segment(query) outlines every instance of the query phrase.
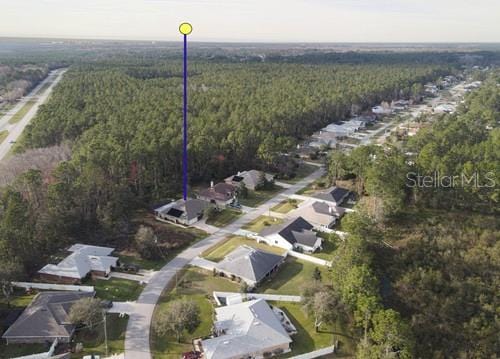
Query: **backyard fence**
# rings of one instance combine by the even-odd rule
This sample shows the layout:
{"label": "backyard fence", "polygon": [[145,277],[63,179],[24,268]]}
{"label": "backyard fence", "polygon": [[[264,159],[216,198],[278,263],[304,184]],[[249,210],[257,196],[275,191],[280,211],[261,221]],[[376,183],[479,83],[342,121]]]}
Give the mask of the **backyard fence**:
{"label": "backyard fence", "polygon": [[332,266],[332,262],[324,260],[323,259],[301,253],[294,251],[287,251],[288,255],[316,264],[323,266],[331,267]]}
{"label": "backyard fence", "polygon": [[92,286],[67,285],[57,284],[39,283],[33,282],[13,282],[12,284],[13,286],[28,289],[52,290],[71,291],[94,292],[94,287]]}
{"label": "backyard fence", "polygon": [[335,352],[335,345],[332,345],[334,346],[324,348],[311,352],[292,357],[289,359],[312,359],[320,357],[326,355],[331,354]]}

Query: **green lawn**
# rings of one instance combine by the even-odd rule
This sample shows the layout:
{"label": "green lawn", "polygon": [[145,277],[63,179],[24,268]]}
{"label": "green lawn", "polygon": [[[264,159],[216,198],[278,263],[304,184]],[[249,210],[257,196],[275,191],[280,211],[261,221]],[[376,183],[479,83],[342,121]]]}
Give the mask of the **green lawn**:
{"label": "green lawn", "polygon": [[328,269],[322,266],[316,265],[312,263],[288,257],[285,262],[277,272],[272,276],[264,281],[258,286],[257,291],[261,293],[293,295],[301,295],[305,285],[313,280],[313,274],[315,267],[319,268],[322,274],[323,281],[328,281]]}
{"label": "green lawn", "polygon": [[2,130],[4,131],[0,131],[0,143],[2,143],[7,137],[9,133],[7,130]]}
{"label": "green lawn", "polygon": [[202,254],[203,257],[214,262],[218,262],[224,258],[228,254],[236,248],[241,245],[245,245],[264,250],[270,252],[282,255],[285,251],[284,249],[277,247],[273,247],[268,245],[264,243],[259,243],[254,240],[239,236],[230,236],[225,240],[221,242],[210,248]]}
{"label": "green lawn", "polygon": [[274,225],[278,224],[283,223],[283,220],[278,218],[267,216],[260,216],[254,220],[244,225],[242,228],[247,230],[250,231],[259,233],[261,230],[268,226]]}
{"label": "green lawn", "polygon": [[182,298],[195,301],[200,307],[200,315],[201,323],[193,333],[184,333],[181,343],[178,343],[172,335],[165,337],[158,337],[153,331],[151,339],[151,346],[153,358],[158,359],[176,359],[180,358],[182,353],[193,349],[192,344],[192,339],[210,335],[213,322],[213,306],[211,302],[212,291],[239,291],[239,284],[218,276],[214,277],[212,273],[195,268],[188,268],[178,279],[178,286],[164,293],[156,307],[153,319],[160,313],[168,310],[171,301]]}
{"label": "green lawn", "polygon": [[137,299],[143,289],[144,285],[142,285],[138,282],[119,278],[112,278],[108,280],[96,279],[98,280],[91,280],[85,283],[85,285],[90,285],[95,286],[96,296],[102,299],[110,300],[115,301],[132,301]]}
{"label": "green lawn", "polygon": [[271,211],[285,214],[297,208],[298,204],[299,204],[303,201],[295,199],[294,199],[288,199],[281,202],[275,206],[271,208]]}
{"label": "green lawn", "polygon": [[283,187],[276,185],[272,189],[266,190],[262,190],[256,191],[248,190],[248,194],[247,198],[238,198],[240,204],[245,206],[252,207],[256,207],[274,197],[275,195],[283,190]]}
{"label": "green lawn", "polygon": [[306,313],[304,312],[300,303],[282,302],[269,302],[284,311],[297,329],[298,333],[292,336],[293,341],[291,345],[292,352],[281,357],[286,358],[330,346],[338,339],[340,350],[339,354],[346,355],[354,355],[355,349],[355,343],[346,327],[340,320],[336,323],[332,325],[324,325],[320,327],[320,331],[316,332],[313,319],[308,317]]}
{"label": "green lawn", "polygon": [[[83,351],[81,352],[72,354],[70,358],[81,358],[85,355],[96,354],[103,356],[107,353],[105,351],[104,330],[103,323],[90,332],[86,329],[83,329],[76,334],[74,339],[76,343],[83,343]],[[124,343],[125,335],[128,319],[128,317],[124,317],[120,318],[118,314],[107,314],[107,321],[108,351],[108,355],[123,353],[124,351]]]}
{"label": "green lawn", "polygon": [[34,100],[28,100],[19,111],[13,115],[9,121],[10,124],[13,124],[19,122],[28,112],[35,104],[37,102]]}
{"label": "green lawn", "polygon": [[336,250],[338,247],[341,240],[336,234],[329,234],[324,232],[316,231],[317,236],[323,238],[322,250],[309,254],[309,255],[329,261],[332,261]]}
{"label": "green lawn", "polygon": [[232,209],[224,209],[220,211],[213,211],[209,216],[206,221],[207,224],[212,225],[218,227],[224,227],[230,223],[234,221],[242,215],[243,212]]}

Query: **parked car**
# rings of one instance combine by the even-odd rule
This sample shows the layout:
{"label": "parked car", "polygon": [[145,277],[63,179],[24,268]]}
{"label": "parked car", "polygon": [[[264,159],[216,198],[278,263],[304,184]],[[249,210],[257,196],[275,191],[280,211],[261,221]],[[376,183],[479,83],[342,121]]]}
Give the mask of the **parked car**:
{"label": "parked car", "polygon": [[140,268],[138,265],[134,264],[125,263],[121,265],[121,269],[125,272],[134,273],[138,273],[140,269]]}
{"label": "parked car", "polygon": [[182,359],[200,359],[201,357],[201,353],[197,351],[193,351],[189,352],[183,353]]}

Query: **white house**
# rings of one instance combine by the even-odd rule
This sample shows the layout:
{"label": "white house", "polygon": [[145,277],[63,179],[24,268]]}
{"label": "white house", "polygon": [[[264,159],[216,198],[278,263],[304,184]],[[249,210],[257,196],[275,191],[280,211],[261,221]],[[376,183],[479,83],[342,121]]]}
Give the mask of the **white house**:
{"label": "white house", "polygon": [[229,359],[252,358],[259,359],[290,352],[290,344],[292,340],[283,323],[278,313],[274,311],[263,298],[217,308],[215,310],[214,337],[200,341],[204,359]]}
{"label": "white house", "polygon": [[270,226],[265,228],[259,233],[259,237],[269,245],[276,246],[290,250],[301,250],[305,252],[314,252],[319,249],[321,249],[322,241],[313,230],[314,226],[303,218],[299,217],[297,218],[293,218],[281,224]]}
{"label": "white house", "polygon": [[155,216],[158,221],[166,221],[186,225],[192,225],[201,219],[205,210],[209,205],[207,202],[197,199],[188,199],[185,201],[182,199],[174,201],[155,209]]}

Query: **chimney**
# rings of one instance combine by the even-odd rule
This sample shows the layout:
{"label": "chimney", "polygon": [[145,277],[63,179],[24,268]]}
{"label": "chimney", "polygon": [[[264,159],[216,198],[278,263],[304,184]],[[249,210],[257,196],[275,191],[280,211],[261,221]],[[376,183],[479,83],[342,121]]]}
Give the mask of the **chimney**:
{"label": "chimney", "polygon": [[210,183],[210,187],[213,188],[214,187],[214,183],[212,180]]}
{"label": "chimney", "polygon": [[330,205],[329,208],[329,212],[332,216],[334,213],[334,211],[332,207]]}

